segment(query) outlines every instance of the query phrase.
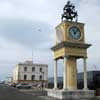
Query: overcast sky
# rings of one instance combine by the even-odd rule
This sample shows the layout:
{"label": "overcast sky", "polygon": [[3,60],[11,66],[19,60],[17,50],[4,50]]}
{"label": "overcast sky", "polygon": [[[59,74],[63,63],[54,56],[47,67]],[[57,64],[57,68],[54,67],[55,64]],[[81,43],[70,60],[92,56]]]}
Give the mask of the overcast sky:
{"label": "overcast sky", "polygon": [[[52,53],[50,49],[54,44],[55,29],[54,31],[55,26],[61,22],[61,18],[62,10],[67,1],[68,0],[0,0],[0,79],[4,79],[5,78],[10,74],[11,74],[12,70],[16,63],[25,61],[26,60],[31,60],[32,56],[32,49],[33,51],[33,55],[34,63],[45,63],[49,65],[49,76],[53,76],[53,62]],[[72,0],[72,1],[76,6],[77,11],[78,9],[79,21],[85,23],[86,42],[92,44],[92,46],[88,51],[88,70],[100,69],[99,66],[99,62],[100,56],[99,51],[100,53],[100,45],[99,47],[100,41],[100,13],[100,1],[98,0]],[[59,75],[62,75],[62,66],[59,66],[58,71],[59,69]],[[82,65],[81,63],[78,67],[78,71],[82,71]]]}

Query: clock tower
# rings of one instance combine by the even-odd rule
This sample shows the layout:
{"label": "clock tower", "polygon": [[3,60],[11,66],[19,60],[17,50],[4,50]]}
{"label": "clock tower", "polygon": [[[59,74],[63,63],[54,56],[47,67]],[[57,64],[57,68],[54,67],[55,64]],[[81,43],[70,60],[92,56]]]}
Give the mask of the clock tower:
{"label": "clock tower", "polygon": [[[87,57],[87,49],[92,45],[85,42],[85,40],[84,23],[82,23],[78,22],[78,15],[76,9],[75,11],[75,7],[69,0],[63,9],[63,13],[61,18],[62,20],[60,24],[56,26],[55,31],[56,29],[56,40],[55,45],[50,49],[53,51],[54,65],[54,89],[48,89],[48,96],[51,96],[56,98],[65,100],[74,99],[86,99],[94,97],[95,91],[93,90],[88,90],[87,83],[87,61],[86,63]],[[77,89],[77,60],[79,59],[83,59],[84,79],[84,89],[80,90]],[[62,59],[63,61],[63,66],[62,64],[63,70],[63,89],[58,89],[57,84],[57,73],[58,63],[56,63],[60,60],[58,59]]]}
{"label": "clock tower", "polygon": [[56,41],[55,45],[51,48],[53,52],[53,56],[55,61],[54,72],[54,87],[56,90],[57,86],[57,62],[59,59],[63,59],[64,64],[63,67],[63,89],[66,90],[76,90],[77,88],[77,60],[81,58],[83,59],[84,63],[84,89],[87,89],[87,77],[86,66],[87,52],[87,48],[88,48],[92,45],[90,44],[85,43],[85,38],[84,34],[85,36],[84,27],[84,23],[82,23],[78,22],[78,18],[77,18],[78,16],[76,11],[75,10],[75,6],[70,3],[70,1],[68,1],[63,10],[64,12],[64,14],[62,14],[62,22],[57,26],[56,26],[55,30],[56,28]]}

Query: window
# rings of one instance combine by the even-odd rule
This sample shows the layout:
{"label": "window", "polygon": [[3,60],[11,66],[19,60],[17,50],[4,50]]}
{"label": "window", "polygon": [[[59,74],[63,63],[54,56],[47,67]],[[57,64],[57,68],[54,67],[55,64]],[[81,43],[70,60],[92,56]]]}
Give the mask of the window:
{"label": "window", "polygon": [[35,71],[35,67],[32,67],[32,72]]}
{"label": "window", "polygon": [[32,75],[31,80],[35,80],[35,75]]}
{"label": "window", "polygon": [[40,80],[42,80],[42,75],[40,75]]}
{"label": "window", "polygon": [[42,68],[40,68],[40,72],[42,72]]}
{"label": "window", "polygon": [[24,71],[27,71],[27,67],[24,67]]}
{"label": "window", "polygon": [[24,80],[27,80],[27,75],[24,75]]}

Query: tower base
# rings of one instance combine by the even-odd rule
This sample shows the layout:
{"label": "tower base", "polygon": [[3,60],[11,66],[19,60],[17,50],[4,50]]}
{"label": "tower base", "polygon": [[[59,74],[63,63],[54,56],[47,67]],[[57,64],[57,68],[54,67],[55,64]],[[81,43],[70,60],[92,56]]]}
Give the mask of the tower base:
{"label": "tower base", "polygon": [[95,91],[93,90],[55,90],[49,89],[47,94],[49,95],[47,96],[53,97],[59,99],[66,100],[69,99],[67,100],[72,99],[85,99],[94,98],[95,96]]}

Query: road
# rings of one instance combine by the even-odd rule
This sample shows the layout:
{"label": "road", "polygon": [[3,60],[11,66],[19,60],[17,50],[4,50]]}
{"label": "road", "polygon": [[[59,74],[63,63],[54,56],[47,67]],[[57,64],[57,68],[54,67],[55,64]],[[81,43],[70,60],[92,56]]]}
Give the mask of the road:
{"label": "road", "polygon": [[28,94],[21,92],[17,89],[11,87],[3,86],[5,85],[0,85],[0,100],[43,100],[43,99],[36,96],[31,95],[33,94]]}
{"label": "road", "polygon": [[[15,88],[6,86],[4,85],[0,85],[0,100],[57,100],[59,99],[55,99],[47,96],[40,95],[42,94],[38,91],[37,90],[34,94],[33,90],[31,93],[29,89],[28,92],[26,92],[27,90],[22,91],[24,90],[19,90]],[[88,99],[91,100],[100,100],[100,97],[99,99],[93,98],[95,99]],[[37,95],[38,92],[39,95]]]}
{"label": "road", "polygon": [[[4,85],[0,85],[0,100],[57,100],[59,99],[55,99],[51,97],[45,96],[41,93],[41,91],[37,90],[39,91],[34,90],[36,91],[24,90],[22,90],[11,87],[6,86]],[[43,93],[45,94],[44,91]]]}

